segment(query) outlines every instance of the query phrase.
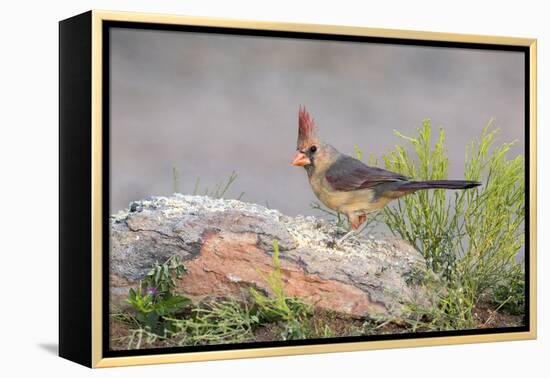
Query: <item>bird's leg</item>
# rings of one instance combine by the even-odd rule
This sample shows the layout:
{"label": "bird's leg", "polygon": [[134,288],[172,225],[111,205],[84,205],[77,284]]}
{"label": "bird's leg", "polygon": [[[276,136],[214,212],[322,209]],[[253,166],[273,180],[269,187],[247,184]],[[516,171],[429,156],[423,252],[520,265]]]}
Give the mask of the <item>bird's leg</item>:
{"label": "bird's leg", "polygon": [[350,221],[352,230],[350,231],[337,241],[337,244],[340,244],[347,239],[352,236],[358,235],[363,231],[367,224],[366,220],[367,218],[366,214],[362,214],[358,216],[352,215],[354,216],[348,216],[348,217]]}
{"label": "bird's leg", "polygon": [[362,214],[359,218],[361,223],[360,224],[360,225],[356,231],[356,235],[360,235],[365,229],[368,223],[366,222],[367,218],[367,216],[366,214]]}
{"label": "bird's leg", "polygon": [[338,245],[339,245],[349,238],[355,234],[355,230],[352,230],[347,233],[335,243]]}

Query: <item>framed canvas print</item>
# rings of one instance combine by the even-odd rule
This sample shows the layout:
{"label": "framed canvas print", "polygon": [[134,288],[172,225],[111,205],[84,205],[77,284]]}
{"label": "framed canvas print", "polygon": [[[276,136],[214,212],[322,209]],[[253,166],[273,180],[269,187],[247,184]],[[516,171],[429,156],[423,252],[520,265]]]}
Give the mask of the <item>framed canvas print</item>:
{"label": "framed canvas print", "polygon": [[176,16],[91,11],[60,22],[60,356],[90,367],[99,367],[527,339],[536,338],[536,41],[531,39],[434,33],[321,25],[275,23]]}

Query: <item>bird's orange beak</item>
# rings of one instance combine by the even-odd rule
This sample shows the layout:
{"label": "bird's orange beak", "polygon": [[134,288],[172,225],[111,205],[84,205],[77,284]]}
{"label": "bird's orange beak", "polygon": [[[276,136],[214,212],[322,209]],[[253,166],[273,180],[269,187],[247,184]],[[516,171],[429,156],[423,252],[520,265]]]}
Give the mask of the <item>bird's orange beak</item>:
{"label": "bird's orange beak", "polygon": [[310,160],[303,152],[297,151],[295,155],[291,164],[295,166],[305,166],[311,164],[311,162]]}

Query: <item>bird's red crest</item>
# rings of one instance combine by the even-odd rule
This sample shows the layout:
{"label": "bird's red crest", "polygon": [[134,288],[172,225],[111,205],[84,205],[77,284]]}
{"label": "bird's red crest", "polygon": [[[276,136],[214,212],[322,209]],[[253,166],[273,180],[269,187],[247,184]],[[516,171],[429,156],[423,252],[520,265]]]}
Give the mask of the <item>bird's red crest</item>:
{"label": "bird's red crest", "polygon": [[300,105],[298,117],[299,128],[298,133],[297,148],[301,149],[312,143],[317,140],[317,136],[315,123],[313,118],[309,114],[305,108]]}

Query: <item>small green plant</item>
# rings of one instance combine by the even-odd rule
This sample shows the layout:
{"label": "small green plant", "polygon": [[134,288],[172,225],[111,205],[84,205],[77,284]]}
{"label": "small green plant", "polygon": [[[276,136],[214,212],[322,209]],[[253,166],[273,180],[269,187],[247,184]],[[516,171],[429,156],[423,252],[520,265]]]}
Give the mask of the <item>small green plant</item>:
{"label": "small green plant", "polygon": [[172,168],[173,180],[173,189],[174,193],[179,193],[180,191],[180,178],[179,171],[176,166]]}
{"label": "small green plant", "polygon": [[[209,196],[213,198],[224,198],[227,192],[231,186],[236,180],[238,176],[234,170],[226,180],[220,180],[211,191],[207,186],[203,191],[203,196]],[[194,190],[193,191],[193,195],[198,195],[200,191],[199,187],[200,185],[200,177],[198,177],[195,182]],[[237,198],[239,201],[245,194],[245,192],[241,192]]]}
{"label": "small green plant", "polygon": [[125,337],[127,344],[127,349],[139,349],[143,347],[151,346],[160,341],[168,340],[167,336],[162,336],[147,329],[139,327],[140,328],[131,329],[128,336]]}
{"label": "small green plant", "polygon": [[178,256],[173,256],[161,264],[155,263],[147,274],[142,282],[145,287],[154,288],[157,290],[158,294],[162,296],[170,293],[176,286],[176,279],[180,279],[186,271],[184,264],[181,261]]}
{"label": "small green plant", "polygon": [[177,313],[190,304],[192,302],[186,297],[172,293],[176,285],[175,279],[180,277],[185,272],[185,268],[178,258],[174,256],[162,264],[155,263],[153,267],[147,274],[145,278],[141,281],[136,289],[130,288],[127,301],[130,305],[131,304],[136,313],[135,318],[146,330],[158,335],[165,335],[166,331],[170,329],[170,323],[165,318]]}
{"label": "small green plant", "polygon": [[398,322],[407,324],[407,329],[412,332],[423,331],[440,331],[476,328],[476,322],[473,315],[473,309],[476,302],[476,298],[472,296],[470,292],[454,284],[450,284],[445,287],[426,285],[431,292],[431,303],[438,305],[427,305],[411,301],[405,301],[402,314]]}
{"label": "small green plant", "polygon": [[[202,195],[207,196],[218,199],[225,198],[227,193],[230,188],[234,183],[238,176],[234,170],[227,178],[228,179],[223,179],[216,183],[213,189],[206,187],[203,189],[200,188],[201,181],[200,177],[196,177],[194,185],[192,195],[199,195],[202,191]],[[181,182],[179,169],[175,165],[172,169],[172,173],[173,189],[174,193],[181,193],[182,188],[180,182]],[[245,192],[240,192],[236,199],[241,200],[245,194]]]}
{"label": "small green plant", "polygon": [[279,259],[279,249],[277,240],[273,240],[273,255],[274,271],[264,276],[273,296],[268,296],[253,288],[250,289],[255,305],[253,310],[260,323],[272,323],[279,322],[284,325],[284,329],[280,335],[283,340],[305,338],[307,333],[304,323],[308,316],[312,314],[313,310],[311,306],[306,304],[299,298],[286,296],[284,292],[281,269],[281,265]]}
{"label": "small green plant", "polygon": [[363,150],[361,149],[356,145],[354,145],[354,149],[356,157],[357,160],[361,160],[363,154]]}

